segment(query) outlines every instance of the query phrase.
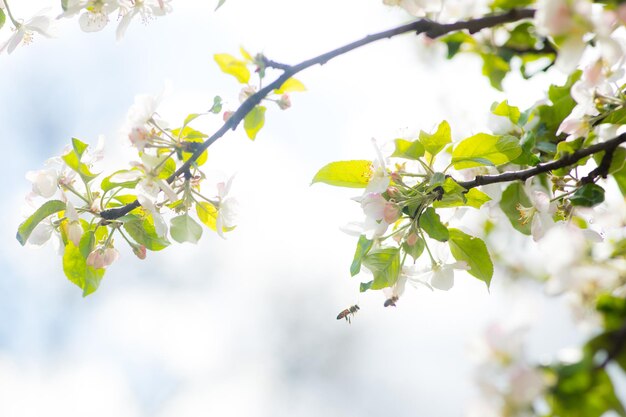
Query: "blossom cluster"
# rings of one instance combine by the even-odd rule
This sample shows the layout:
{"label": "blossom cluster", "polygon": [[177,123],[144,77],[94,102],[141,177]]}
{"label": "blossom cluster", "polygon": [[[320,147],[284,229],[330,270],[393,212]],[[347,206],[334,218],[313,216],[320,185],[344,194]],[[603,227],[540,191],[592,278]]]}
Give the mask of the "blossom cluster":
{"label": "blossom cluster", "polygon": [[[32,184],[32,190],[26,200],[36,209],[18,229],[18,239],[22,244],[29,243],[41,246],[53,236],[63,256],[64,270],[69,279],[81,288],[85,296],[96,290],[105,271],[119,256],[114,237],[123,239],[139,259],[144,259],[148,250],[156,251],[165,248],[171,238],[180,243],[187,242],[196,243],[202,235],[202,229],[197,220],[223,237],[235,227],[237,201],[229,195],[233,179],[224,179],[208,187],[209,193],[202,191],[206,176],[200,168],[207,160],[207,153],[199,149],[207,135],[188,126],[199,116],[220,112],[214,109],[204,114],[194,114],[187,117],[181,128],[169,129],[156,113],[161,97],[138,95],[129,111],[124,134],[137,151],[138,159],[130,162],[128,169],[120,169],[106,176],[95,171],[103,156],[104,141],[101,137],[95,150],[76,138],[61,156],[47,160],[44,169],[27,172],[27,178]],[[105,213],[129,207],[124,214],[110,216]],[[99,184],[94,180],[102,178]]]}
{"label": "blossom cluster", "polygon": [[3,15],[8,14],[10,20],[13,25],[13,34],[5,41],[0,44],[0,54],[6,50],[10,55],[20,44],[26,45],[32,42],[36,33],[46,37],[55,37],[57,30],[57,19],[72,18],[79,15],[78,21],[81,29],[86,32],[93,32],[102,30],[112,20],[119,21],[116,34],[119,41],[124,35],[131,21],[138,19],[145,24],[157,17],[166,15],[172,11],[171,0],[69,0],[61,2],[63,10],[58,16],[54,17],[52,10],[48,8],[40,11],[30,18],[25,20],[13,16],[10,11],[8,1],[2,0],[0,4],[0,11]]}
{"label": "blossom cluster", "polygon": [[467,413],[468,417],[531,417],[537,415],[537,400],[548,387],[547,381],[541,371],[533,366],[526,357],[523,343],[524,329],[519,327],[507,328],[496,322],[490,326],[482,337],[475,340],[473,351],[476,360],[475,381],[480,393],[480,399],[473,403]]}

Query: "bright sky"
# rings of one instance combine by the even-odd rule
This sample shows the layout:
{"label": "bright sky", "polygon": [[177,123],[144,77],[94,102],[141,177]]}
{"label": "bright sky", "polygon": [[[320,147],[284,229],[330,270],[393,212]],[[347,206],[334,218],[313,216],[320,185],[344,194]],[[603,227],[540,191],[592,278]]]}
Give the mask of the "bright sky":
{"label": "bright sky", "polygon": [[[39,169],[47,158],[59,154],[73,135],[95,145],[98,134],[106,135],[109,167],[119,167],[132,152],[118,133],[136,93],[159,94],[168,80],[171,86],[159,113],[175,124],[191,113],[206,110],[217,93],[235,108],[239,87],[232,77],[221,74],[211,58],[214,53],[237,53],[239,45],[281,62],[295,63],[361,37],[405,22],[404,12],[387,9],[379,0],[320,0],[316,2],[228,0],[221,10],[213,13],[214,1],[173,1],[174,13],[145,25],[133,21],[122,41],[116,43],[114,24],[99,33],[82,33],[76,20],[62,21],[58,39],[36,38],[33,44],[1,57],[0,119],[3,129],[5,194],[0,232],[0,416],[142,416],[353,416],[412,415],[460,416],[474,394],[468,345],[494,319],[535,323],[529,339],[532,357],[549,361],[558,349],[575,345],[580,338],[569,321],[567,309],[522,286],[496,276],[490,295],[481,282],[461,275],[449,293],[409,289],[397,309],[384,309],[381,294],[358,294],[358,281],[347,273],[356,241],[338,228],[360,214],[351,191],[309,184],[317,169],[332,160],[374,158],[371,137],[381,142],[431,129],[444,119],[449,120],[456,139],[484,129],[490,103],[503,98],[480,75],[480,63],[468,57],[445,63],[435,51],[421,51],[415,37],[409,35],[372,45],[299,75],[309,91],[292,96],[293,107],[287,111],[268,110],[266,125],[253,144],[238,130],[211,147],[208,166],[227,175],[237,174],[233,191],[240,201],[239,227],[224,240],[206,230],[199,245],[175,245],[142,261],[123,248],[121,259],[108,270],[99,290],[87,298],[63,276],[60,259],[52,246],[21,248],[14,237],[29,186],[23,175],[28,170]],[[512,103],[525,107],[541,97],[546,81],[539,79],[521,90],[512,79]],[[339,310],[358,302],[361,308],[351,325],[334,320]],[[14,14],[26,17],[37,5],[14,1]],[[217,118],[204,126],[209,132],[218,126]],[[9,35],[7,26],[0,33],[2,39]]]}

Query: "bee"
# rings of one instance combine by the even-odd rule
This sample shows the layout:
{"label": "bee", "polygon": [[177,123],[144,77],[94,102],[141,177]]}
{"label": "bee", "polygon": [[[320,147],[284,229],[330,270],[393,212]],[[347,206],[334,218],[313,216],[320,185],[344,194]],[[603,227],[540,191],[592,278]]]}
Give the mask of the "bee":
{"label": "bee", "polygon": [[391,297],[384,302],[384,307],[388,307],[391,306],[396,307],[396,304],[395,304],[399,299],[399,297],[395,295]]}
{"label": "bee", "polygon": [[354,305],[340,312],[337,317],[337,320],[340,320],[344,318],[351,324],[351,320],[350,315],[353,315],[360,309],[358,305]]}

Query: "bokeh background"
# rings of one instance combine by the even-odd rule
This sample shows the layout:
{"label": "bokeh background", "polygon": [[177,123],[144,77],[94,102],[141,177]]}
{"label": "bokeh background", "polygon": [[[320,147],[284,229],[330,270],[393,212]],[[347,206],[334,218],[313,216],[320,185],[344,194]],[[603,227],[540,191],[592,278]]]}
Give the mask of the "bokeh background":
{"label": "bokeh background", "polygon": [[[309,91],[292,95],[293,108],[283,112],[269,105],[266,125],[253,143],[238,129],[210,148],[208,171],[236,176],[233,193],[240,201],[238,228],[224,240],[206,230],[199,245],[178,244],[140,261],[128,249],[108,271],[98,291],[86,298],[63,275],[60,257],[52,246],[22,248],[14,237],[17,226],[31,210],[23,201],[31,185],[23,178],[27,170],[40,169],[47,158],[59,154],[73,136],[95,145],[99,133],[107,136],[106,169],[124,166],[133,152],[119,132],[136,93],[160,94],[168,79],[169,89],[158,112],[174,125],[190,113],[208,110],[214,95],[221,95],[232,110],[238,105],[239,83],[219,71],[212,58],[213,53],[237,53],[240,46],[281,62],[295,63],[361,37],[402,23],[409,17],[374,0],[320,0],[315,2],[230,0],[216,13],[214,0],[173,1],[174,13],[145,24],[134,20],[122,41],[115,42],[115,21],[101,33],[82,33],[76,19],[60,21],[58,39],[35,38],[35,43],[0,57],[0,110],[3,192],[0,222],[0,416],[282,416],[354,416],[407,415],[462,416],[476,393],[472,380],[472,359],[468,347],[495,320],[529,325],[527,345],[531,359],[550,362],[562,349],[576,346],[585,336],[572,322],[564,301],[544,296],[538,284],[514,282],[502,273],[496,276],[489,294],[483,283],[460,274],[449,293],[409,288],[397,308],[384,308],[381,293],[358,294],[358,278],[348,277],[356,239],[341,232],[338,227],[361,216],[352,190],[309,184],[317,169],[334,159],[374,159],[371,137],[383,143],[397,137],[414,137],[422,129],[430,131],[443,119],[449,120],[456,139],[485,130],[490,103],[504,98],[480,75],[481,63],[473,56],[445,62],[440,48],[426,48],[416,36],[407,35],[368,46],[297,76]],[[513,76],[504,82],[511,103],[525,108],[541,98],[550,80],[560,80],[558,73],[523,84]],[[11,2],[14,14],[27,18],[48,1]],[[340,310],[357,302],[362,308],[350,325],[334,318]],[[219,116],[202,126],[209,132],[219,126]],[[532,251],[518,255],[533,263]],[[10,35],[8,25],[0,33],[3,39]]]}

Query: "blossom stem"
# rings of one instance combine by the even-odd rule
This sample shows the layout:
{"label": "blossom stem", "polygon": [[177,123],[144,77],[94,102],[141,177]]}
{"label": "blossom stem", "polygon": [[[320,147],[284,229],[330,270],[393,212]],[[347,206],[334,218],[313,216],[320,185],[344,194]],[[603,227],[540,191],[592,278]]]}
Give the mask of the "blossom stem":
{"label": "blossom stem", "polygon": [[[217,206],[219,203],[220,202],[213,201],[203,195],[197,191],[192,188],[191,190],[192,194],[194,194],[198,196],[202,199],[217,207]],[[197,204],[197,200],[194,199],[194,200]]]}
{"label": "blossom stem", "polygon": [[81,194],[74,188],[70,185],[64,185],[63,187],[69,191],[71,192],[82,200],[89,205],[91,205],[91,202]]}
{"label": "blossom stem", "polygon": [[424,243],[425,248],[430,258],[431,262],[431,264],[435,265],[437,263],[434,258],[431,252],[427,242],[424,236],[423,231],[418,229],[418,233],[422,239],[422,240]]}
{"label": "blossom stem", "polygon": [[7,13],[11,21],[18,30],[21,26],[21,22],[20,24],[13,16],[9,6],[8,0],[3,0]]}

